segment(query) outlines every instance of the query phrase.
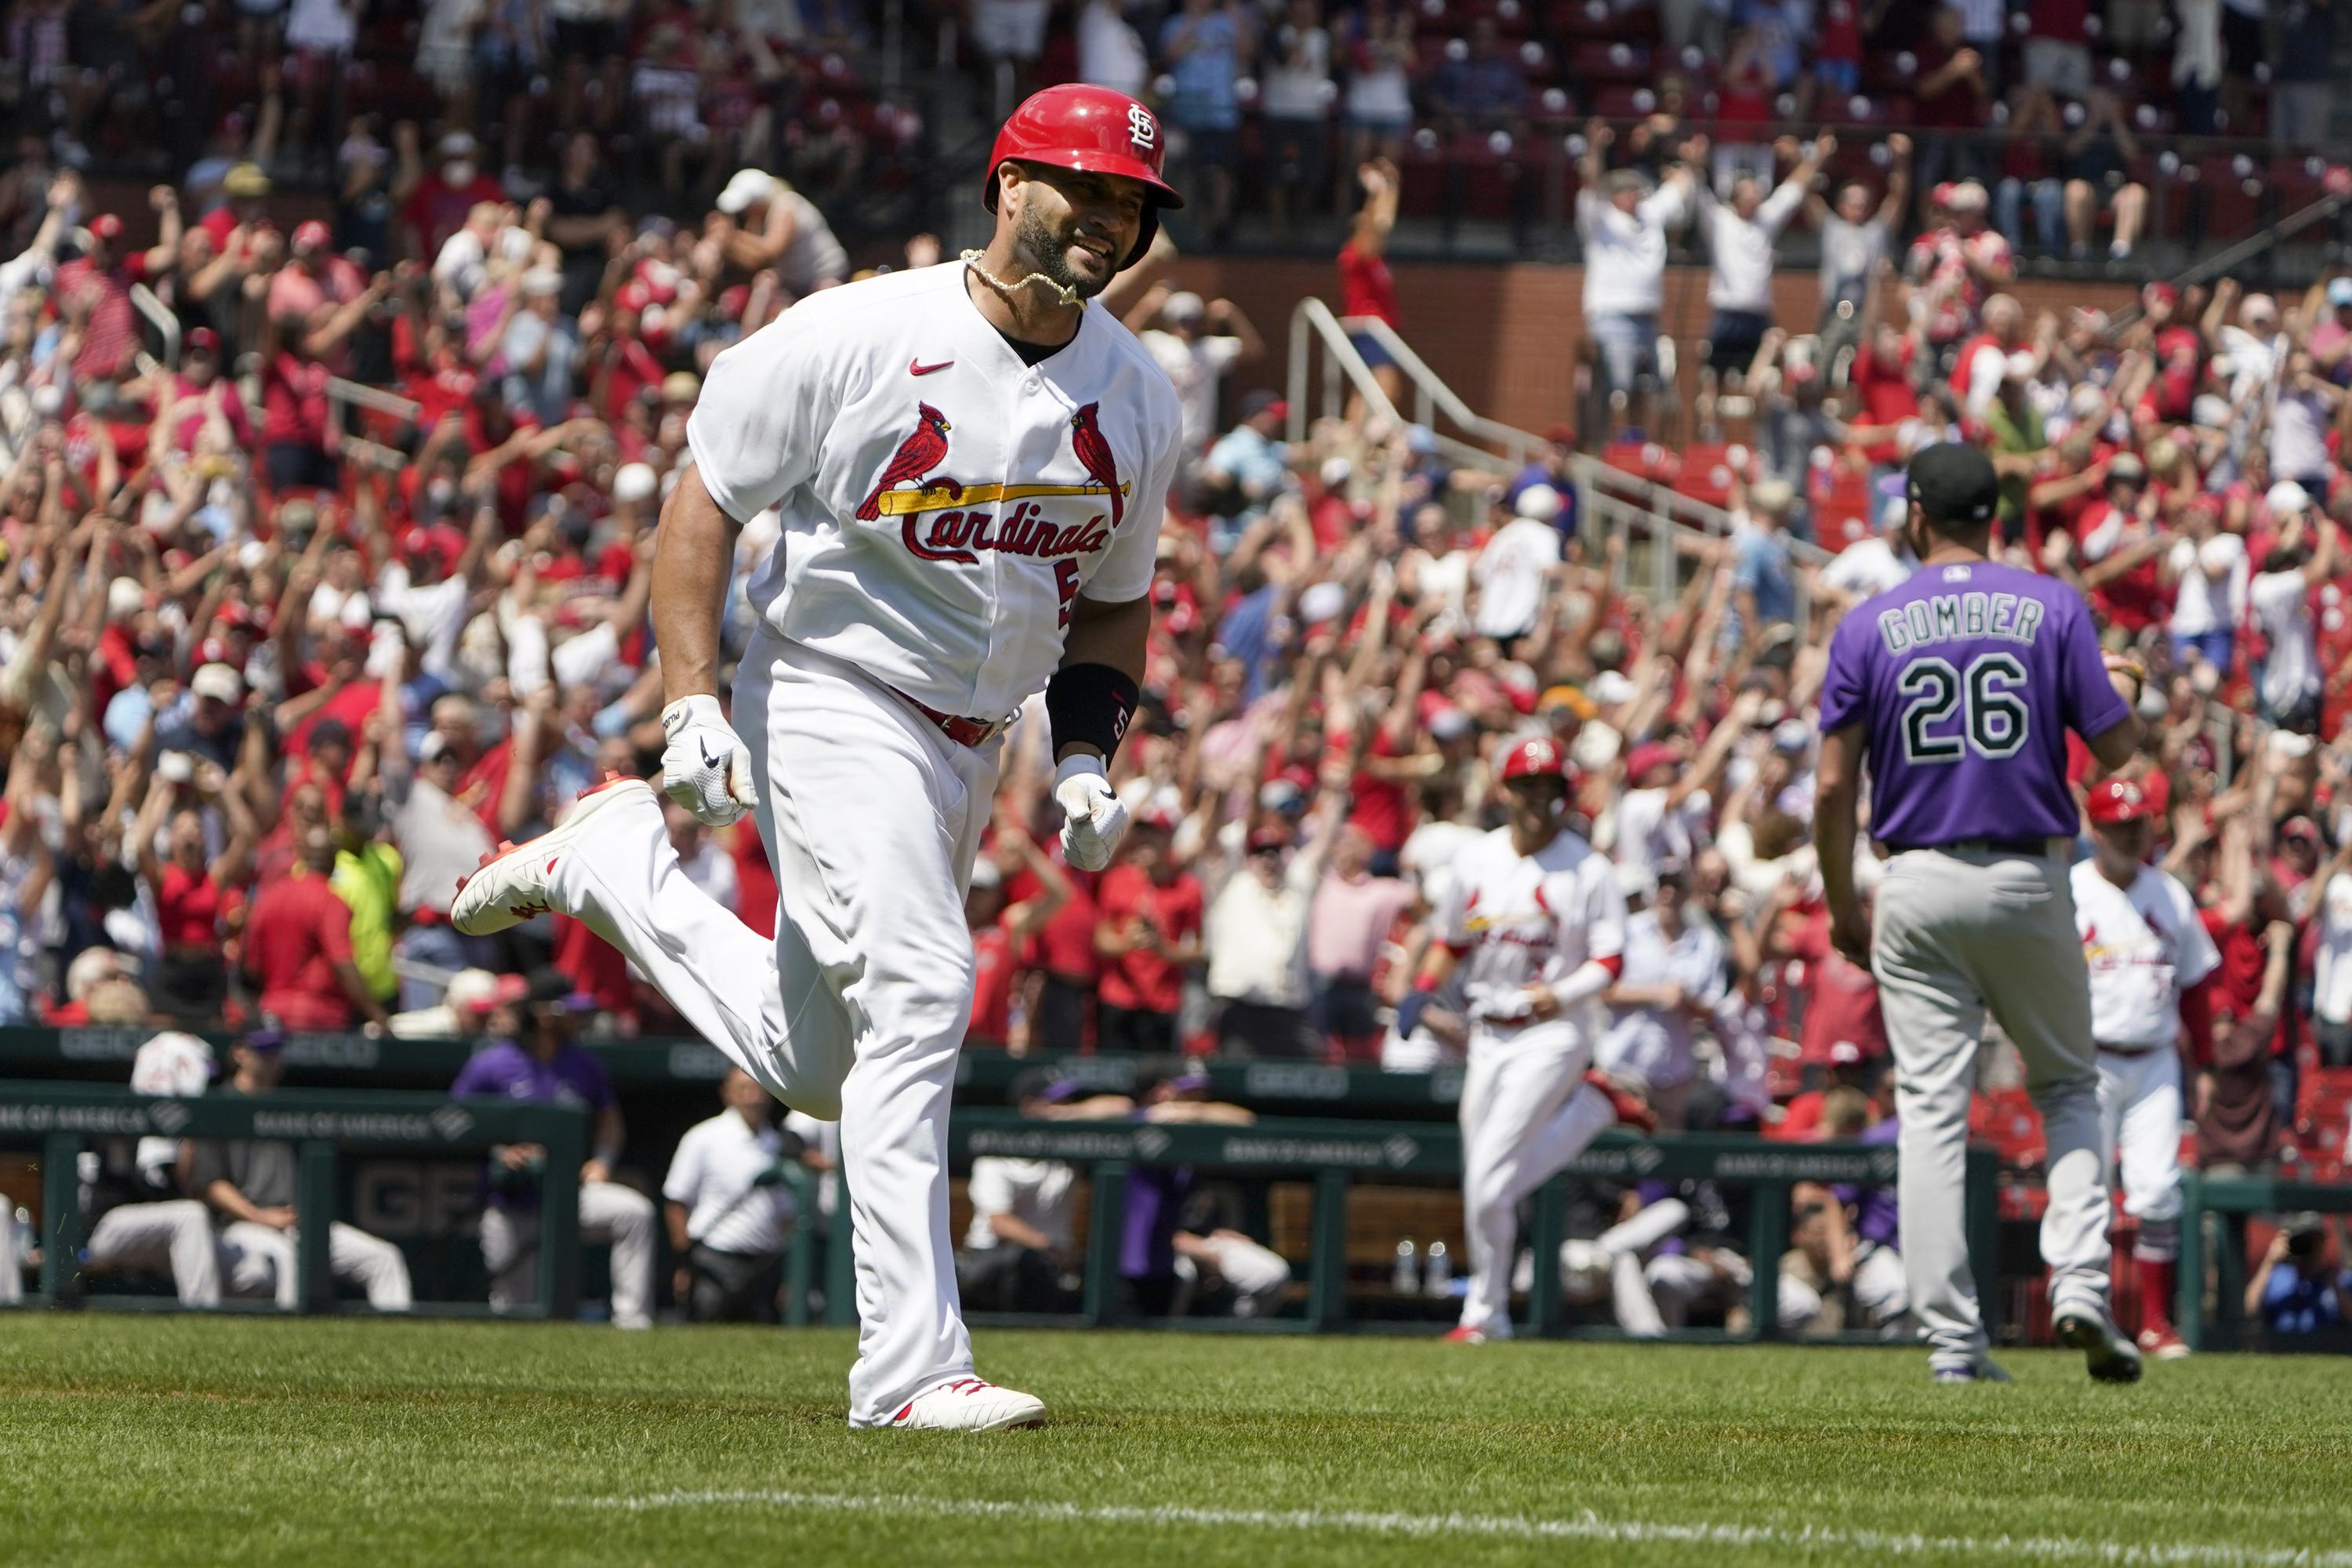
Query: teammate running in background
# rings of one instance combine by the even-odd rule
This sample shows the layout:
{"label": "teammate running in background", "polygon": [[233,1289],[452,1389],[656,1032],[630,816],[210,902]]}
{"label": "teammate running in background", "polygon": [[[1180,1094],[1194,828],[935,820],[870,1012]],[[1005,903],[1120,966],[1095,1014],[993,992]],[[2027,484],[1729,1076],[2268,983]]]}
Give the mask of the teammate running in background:
{"label": "teammate running in background", "polygon": [[[1908,582],[1853,609],[1835,630],[1822,692],[1814,836],[1834,942],[1875,973],[1897,1075],[1900,1223],[1909,1296],[1931,1342],[1930,1370],[1941,1383],[2007,1379],[1990,1359],[1963,1225],[1968,1109],[1987,1011],[2021,1052],[2048,1142],[2048,1205],[2040,1233],[2057,1339],[2084,1351],[2094,1378],[2129,1383],[2141,1374],[2139,1351],[2116,1331],[2108,1309],[2107,1190],[2086,971],[2074,925],[2065,854],[2079,823],[2066,776],[2066,731],[2079,732],[2103,767],[2120,767],[2137,746],[2137,676],[2102,657],[2087,607],[2069,585],[1987,559],[2000,492],[1990,459],[1973,447],[1938,444],[1911,459],[1905,537],[1923,566]],[[1874,898],[1874,925],[1860,901],[1853,868],[1864,767],[1872,778],[1871,831],[1891,857]]]}
{"label": "teammate running in background", "polygon": [[2161,1360],[2189,1354],[2168,1317],[2175,1290],[2182,1195],[2179,1156],[2183,1107],[2179,1038],[2184,1027],[2201,1058],[2210,1052],[2211,1014],[2206,981],[2220,965],[2220,955],[2189,889],[2167,871],[2147,863],[2158,806],[2154,796],[2133,781],[2111,778],[2091,790],[2087,809],[2097,847],[2094,858],[2076,863],[2070,873],[2076,921],[2089,971],[2093,1033],[2096,1042],[2103,1152],[2114,1157],[2119,1143],[2125,1212],[2137,1222],[2133,1257],[2142,1305],[2138,1347]]}
{"label": "teammate running in background", "polygon": [[[681,875],[653,792],[631,778],[587,795],[549,835],[486,863],[452,906],[452,924],[469,934],[499,930],[549,907],[580,920],[634,960],[698,1032],[794,1110],[838,1121],[855,1249],[860,1356],[850,1376],[852,1426],[992,1429],[1042,1421],[1042,1402],[975,1377],[953,1269],[945,1140],[956,1060],[972,1004],[975,960],[965,900],[996,790],[1003,734],[1029,696],[1045,691],[1068,863],[1089,871],[1108,866],[1127,822],[1106,770],[1140,695],[1158,531],[1181,447],[1181,411],[1168,378],[1114,316],[1086,304],[1149,250],[1161,208],[1181,204],[1160,176],[1165,139],[1151,110],[1107,89],[1064,85],[1024,101],[998,135],[982,198],[996,220],[990,247],[961,260],[820,291],[716,359],[687,431],[694,459],[667,505],[659,531],[651,605],[665,688],[663,788],[713,826],[753,812],[780,888],[772,945]],[[781,513],[781,544],[748,590],[761,620],[737,671],[731,714],[719,700],[721,604],[740,529],[770,507]]]}
{"label": "teammate running in background", "polygon": [[1448,1339],[1471,1344],[1510,1336],[1510,1281],[1516,1248],[1516,1205],[1621,1118],[1647,1129],[1655,1123],[1643,1107],[1590,1069],[1605,1019],[1599,999],[1622,972],[1626,911],[1612,863],[1566,826],[1570,793],[1561,749],[1538,737],[1516,745],[1500,769],[1510,822],[1466,846],[1452,869],[1433,942],[1399,1019],[1400,1032],[1410,1038],[1418,1013],[1459,968],[1470,1030],[1459,1109],[1471,1272],[1461,1320]]}

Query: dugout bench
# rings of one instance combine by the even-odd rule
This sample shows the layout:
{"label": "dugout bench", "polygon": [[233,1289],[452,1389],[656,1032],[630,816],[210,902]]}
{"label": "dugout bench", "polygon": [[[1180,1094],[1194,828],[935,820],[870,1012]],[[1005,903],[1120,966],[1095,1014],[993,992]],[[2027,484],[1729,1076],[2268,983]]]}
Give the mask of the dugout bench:
{"label": "dugout bench", "polygon": [[[1080,1167],[1086,1175],[1090,1205],[1078,1321],[1093,1327],[1124,1322],[1118,1260],[1128,1178],[1136,1166],[1190,1166],[1205,1174],[1307,1182],[1313,1194],[1305,1315],[1249,1320],[1175,1319],[1185,1328],[1223,1327],[1297,1332],[1333,1331],[1349,1328],[1348,1206],[1358,1182],[1458,1185],[1461,1171],[1460,1131],[1450,1124],[1266,1118],[1249,1125],[1028,1120],[1014,1112],[959,1108],[950,1121],[950,1163],[960,1172],[979,1156],[1056,1160]],[[1537,1260],[1523,1333],[1616,1336],[1614,1327],[1568,1325],[1558,1261],[1571,1182],[1594,1177],[1622,1182],[1704,1180],[1747,1187],[1753,1193],[1747,1241],[1754,1271],[1745,1339],[1777,1338],[1778,1260],[1788,1245],[1790,1188],[1802,1182],[1890,1185],[1895,1179],[1895,1149],[1852,1142],[1782,1144],[1748,1137],[1697,1133],[1645,1140],[1620,1131],[1603,1136],[1534,1194],[1527,1239]],[[1967,1167],[1967,1225],[1971,1262],[1980,1280],[1994,1279],[1998,1241],[1996,1156],[1988,1149],[1970,1148]],[[829,1256],[828,1319],[849,1321],[848,1247],[835,1246]],[[1676,1337],[1722,1340],[1723,1331],[1694,1330]],[[1984,1291],[1990,1321],[1994,1292]]]}
{"label": "dugout bench", "polygon": [[[515,1142],[544,1144],[550,1170],[575,1170],[585,1157],[586,1114],[572,1108],[409,1093],[280,1090],[265,1097],[152,1098],[106,1086],[0,1080],[0,1145],[37,1148],[43,1166],[41,1290],[26,1301],[96,1306],[169,1304],[85,1292],[80,1276],[79,1156],[95,1139],[156,1137],[293,1142],[298,1147],[298,1298],[309,1312],[338,1310],[327,1265],[327,1223],[334,1218],[338,1161],[360,1150],[449,1152]],[[1118,1259],[1129,1175],[1137,1166],[1189,1166],[1206,1175],[1304,1182],[1313,1194],[1303,1316],[1246,1320],[1179,1319],[1181,1325],[1312,1333],[1349,1329],[1348,1206],[1357,1183],[1454,1187],[1461,1177],[1460,1131],[1448,1123],[1272,1117],[1244,1126],[1134,1121],[1033,1121],[1007,1110],[957,1109],[950,1123],[950,1163],[960,1172],[982,1155],[1066,1161],[1086,1173],[1090,1206],[1078,1322],[1094,1327],[1125,1321]],[[1650,1140],[1610,1132],[1534,1194],[1527,1239],[1538,1260],[1557,1260],[1570,1184],[1580,1177],[1621,1182],[1710,1180],[1753,1192],[1747,1244],[1755,1272],[1746,1339],[1777,1337],[1777,1261],[1788,1244],[1790,1189],[1801,1181],[1885,1185],[1895,1180],[1895,1149],[1857,1143],[1783,1144],[1745,1137],[1697,1133]],[[537,1301],[512,1315],[567,1319],[578,1312],[577,1187],[561,1182],[542,1184]],[[1996,1159],[1989,1150],[1971,1148],[1968,1160],[1967,1221],[1972,1263],[1981,1280],[1993,1279],[1997,1240]],[[813,1193],[796,1166],[785,1173],[802,1205],[786,1260],[786,1322],[807,1323],[816,1272]],[[1524,1332],[1611,1335],[1615,1329],[1568,1325],[1557,1262],[1535,1269]],[[847,1226],[836,1225],[824,1261],[825,1321],[856,1321]],[[420,1303],[421,1314],[488,1316],[486,1303]],[[2347,1208],[2352,1189],[2313,1189]],[[1694,1330],[1688,1338],[1721,1339],[1721,1331]],[[2331,1206],[2299,1195],[2292,1206]]]}
{"label": "dugout bench", "polygon": [[[2352,1214],[2352,1184],[2307,1182],[2273,1176],[2209,1177],[2194,1169],[2184,1169],[2175,1327],[2192,1350],[2242,1348],[2245,1323],[2242,1300],[2247,1284],[2247,1222],[2250,1216],[2306,1211],[2333,1215]],[[2209,1215],[2215,1219],[2220,1238],[2213,1260],[2218,1310],[2210,1321],[2204,1308],[2206,1265],[2205,1221]]]}
{"label": "dugout bench", "polygon": [[[335,1218],[338,1161],[359,1150],[449,1152],[513,1142],[541,1143],[551,1171],[576,1171],[587,1154],[585,1109],[408,1093],[279,1090],[266,1096],[147,1097],[117,1088],[55,1082],[0,1081],[0,1146],[32,1147],[39,1152],[42,1177],[40,1288],[26,1305],[175,1307],[168,1299],[96,1295],[85,1289],[81,1268],[80,1156],[94,1140],[143,1138],[270,1141],[295,1143],[298,1160],[298,1299],[307,1312],[338,1310],[328,1264],[328,1226]],[[542,1183],[537,1294],[533,1306],[501,1315],[566,1319],[577,1316],[579,1262],[576,1184]],[[420,1302],[418,1313],[452,1316],[489,1316],[488,1303]]]}

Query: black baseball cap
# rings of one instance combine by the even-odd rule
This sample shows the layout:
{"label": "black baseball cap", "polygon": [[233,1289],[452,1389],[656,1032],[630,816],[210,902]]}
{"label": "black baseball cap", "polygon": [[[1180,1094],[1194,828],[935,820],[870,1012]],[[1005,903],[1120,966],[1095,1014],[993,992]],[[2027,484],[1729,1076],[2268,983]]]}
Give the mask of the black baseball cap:
{"label": "black baseball cap", "polygon": [[1990,458],[1981,450],[1969,445],[1945,443],[1928,447],[1913,457],[1908,466],[1907,498],[1919,505],[1930,521],[1967,526],[1991,522],[1999,502],[1998,479]]}

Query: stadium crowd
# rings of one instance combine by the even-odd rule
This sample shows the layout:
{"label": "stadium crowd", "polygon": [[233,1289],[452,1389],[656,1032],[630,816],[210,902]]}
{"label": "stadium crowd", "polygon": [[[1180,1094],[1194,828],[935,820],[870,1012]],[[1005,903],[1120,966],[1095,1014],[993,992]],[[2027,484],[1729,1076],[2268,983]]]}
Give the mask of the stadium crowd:
{"label": "stadium crowd", "polygon": [[1035,85],[1082,79],[1159,102],[1174,132],[1178,177],[1201,197],[1198,229],[1222,242],[1244,210],[1264,211],[1279,236],[1351,204],[1347,173],[1370,156],[1444,167],[1445,199],[1458,207],[1481,170],[1496,170],[1515,214],[1538,200],[1529,169],[1558,155],[1559,132],[1592,115],[1709,131],[1717,185],[1766,157],[1772,127],[1831,124],[1922,132],[1922,187],[1971,176],[2032,201],[2042,243],[2083,247],[2086,223],[2056,193],[2077,183],[2126,230],[2126,185],[2203,179],[2229,207],[2250,179],[2308,184],[2299,156],[2328,138],[2341,9],[2326,0],[1976,0],[1917,7],[1874,0],[988,0],[895,6],[835,0],[206,0],[181,6],[93,7],[26,0],[0,29],[0,110],[15,125],[21,178],[7,183],[0,221],[32,215],[50,162],[160,172],[158,151],[205,148],[194,184],[216,183],[237,163],[337,194],[349,243],[383,254],[427,161],[399,127],[438,121],[479,137],[460,186],[523,202],[558,188],[575,133],[593,139],[607,178],[632,188],[710,193],[742,164],[772,170],[820,201],[919,184],[937,172],[947,121],[967,112],[991,124]]}
{"label": "stadium crowd", "polygon": [[[2126,773],[2162,803],[2161,856],[2192,887],[2222,955],[2193,1104],[2206,1163],[2339,1171],[2352,1058],[2352,544],[2341,447],[2352,422],[2352,276],[2288,297],[2151,283],[2128,318],[2027,310],[1996,216],[2054,210],[2045,240],[2125,205],[2089,174],[1991,186],[1890,136],[1862,184],[1827,180],[1838,141],[1741,149],[1717,105],[1712,143],[1657,121],[1586,133],[1587,328],[1617,385],[1653,374],[1661,228],[1701,216],[1716,312],[1698,440],[1681,452],[1556,427],[1525,468],[1452,459],[1430,431],[1361,411],[1289,440],[1289,409],[1225,384],[1266,348],[1243,310],[1190,291],[1167,245],[1110,300],[1178,384],[1192,449],[1161,542],[1148,696],[1115,770],[1137,823],[1118,866],[1090,877],[1057,862],[1041,715],[1017,729],[968,912],[982,960],[968,1048],[1251,1055],[1427,1069],[1459,1052],[1462,1024],[1444,1002],[1396,1025],[1450,855],[1496,812],[1496,761],[1516,738],[1548,732],[1575,759],[1580,818],[1640,907],[1601,1066],[1674,1126],[1886,1137],[1885,1043],[1870,978],[1833,951],[1809,844],[1814,702],[1829,626],[1910,567],[1890,534],[1905,458],[1937,440],[1983,444],[2004,475],[2003,552],[2080,585],[2116,646],[2147,662],[2149,746]],[[658,679],[646,621],[651,537],[709,358],[852,268],[817,200],[856,177],[797,99],[725,142],[625,115],[659,111],[663,32],[689,58],[700,20],[636,14],[625,93],[620,7],[572,0],[538,56],[503,22],[429,7],[417,62],[455,108],[439,135],[360,126],[340,148],[337,216],[279,233],[263,211],[275,169],[327,134],[338,47],[304,32],[352,10],[296,0],[254,124],[228,114],[194,166],[148,196],[156,243],[139,249],[56,151],[140,110],[94,88],[64,6],[21,6],[5,47],[61,117],[5,176],[0,280],[0,724],[9,756],[0,836],[0,1022],[357,1030],[482,1040],[470,1087],[583,1099],[606,1112],[582,1214],[650,1269],[653,1205],[610,1180],[618,1105],[578,1037],[676,1033],[662,1000],[584,927],[548,916],[494,940],[462,937],[446,921],[454,883],[500,840],[528,838],[607,770],[648,774],[660,750]],[[1319,47],[1312,0],[1268,33],[1297,69],[1345,57],[1358,216],[1341,268],[1352,315],[1380,314],[1408,109],[1359,112],[1358,89],[1415,48],[1412,14],[1370,5]],[[1738,1275],[1727,1250],[1657,1245],[1708,1215],[1689,1194],[1592,1217],[1589,1289],[1637,1252],[1663,1323]],[[1140,57],[1169,75],[1196,158],[1220,163],[1202,55],[1258,47],[1240,12],[1192,0]],[[672,836],[690,878],[766,931],[777,891],[750,823],[714,836],[672,807]],[[1834,0],[1810,52],[1778,52],[1790,5],[1740,6],[1728,68],[1849,91]],[[1821,331],[1790,334],[1768,315],[1773,233],[1801,208],[1825,231]],[[1626,533],[1580,500],[1632,480],[1663,481],[1728,513],[1725,532]],[[1856,1284],[1864,1204],[1815,1203],[1783,1273],[1867,1300]],[[2020,93],[2074,72],[2043,27],[2039,6],[2018,49],[1967,31],[1980,7],[1936,14],[1960,80],[2013,55]],[[490,153],[465,111],[544,63],[563,139],[542,175],[510,117]],[[1498,8],[1429,98],[1471,121],[1509,100]],[[707,211],[625,216],[610,166],[655,151],[669,184],[718,189]],[[972,43],[1021,65],[1047,8],[981,3]],[[809,5],[769,9],[819,43],[857,37],[859,17]],[[2021,1100],[1993,1075],[1983,1125],[2024,1160]],[[494,1276],[523,1278],[525,1227],[485,1227]],[[703,113],[732,65],[707,55],[673,107]],[[1106,0],[1076,14],[1080,61],[1114,28],[1136,26]],[[1671,550],[1677,597],[1633,592],[1636,557]],[[162,302],[180,353],[155,358],[133,288]],[[1668,5],[1661,22],[1709,47],[1717,7]],[[747,574],[776,543],[755,521],[738,552]],[[1060,1084],[1028,1086],[1040,1115],[1069,1098]],[[1198,1101],[1181,1072],[1150,1103]],[[921,236],[894,263],[940,259]],[[722,1259],[708,1289],[743,1294]]]}

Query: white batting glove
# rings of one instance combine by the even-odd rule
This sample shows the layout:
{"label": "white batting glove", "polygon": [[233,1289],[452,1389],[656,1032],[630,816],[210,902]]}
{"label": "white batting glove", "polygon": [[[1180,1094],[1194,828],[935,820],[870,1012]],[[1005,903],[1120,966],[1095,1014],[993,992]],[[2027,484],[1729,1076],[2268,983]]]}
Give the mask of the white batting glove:
{"label": "white batting glove", "polygon": [[757,796],[747,749],[723,716],[716,696],[696,695],[678,700],[662,710],[661,721],[667,740],[662,766],[662,786],[667,795],[707,826],[717,827],[736,822],[757,805]]}
{"label": "white batting glove", "polygon": [[1081,871],[1099,871],[1108,867],[1129,825],[1128,809],[1109,787],[1102,759],[1077,752],[1058,764],[1053,795],[1066,815],[1060,839],[1067,863]]}

